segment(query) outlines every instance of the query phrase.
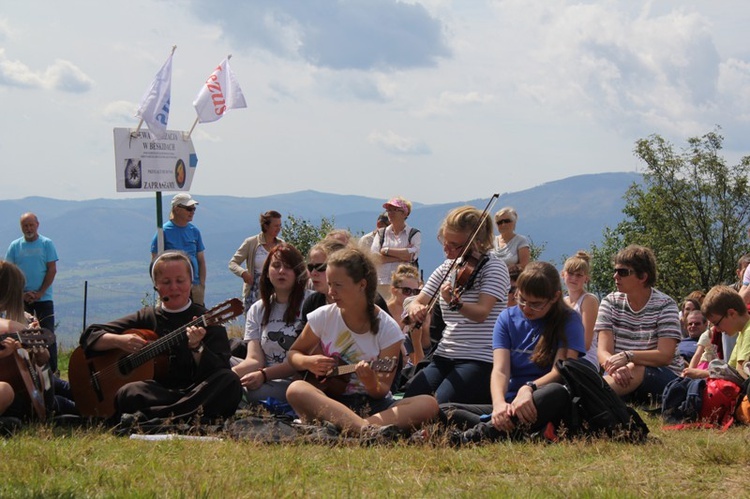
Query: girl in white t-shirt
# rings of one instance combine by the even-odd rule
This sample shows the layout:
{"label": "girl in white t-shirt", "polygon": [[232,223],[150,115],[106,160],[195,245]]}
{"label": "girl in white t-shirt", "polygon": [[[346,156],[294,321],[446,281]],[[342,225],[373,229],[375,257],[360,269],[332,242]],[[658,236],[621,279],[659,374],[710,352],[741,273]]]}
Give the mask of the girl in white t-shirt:
{"label": "girl in white t-shirt", "polygon": [[381,358],[381,364],[387,364],[388,359],[398,357],[403,341],[403,335],[396,322],[374,303],[377,284],[377,272],[369,256],[356,248],[346,248],[329,255],[326,272],[330,295],[334,303],[319,308],[308,315],[308,322],[287,356],[289,364],[296,370],[309,372],[320,377],[328,374],[341,363],[356,365],[356,370],[337,395],[325,393],[327,387],[334,388],[334,381],[326,381],[319,386],[303,380],[294,381],[286,392],[287,400],[304,422],[328,421],[342,431],[357,434],[379,433],[383,427],[403,430],[415,428],[438,415],[438,406],[434,397],[426,395],[396,402],[389,391],[396,371],[377,372],[371,368],[371,362]]}

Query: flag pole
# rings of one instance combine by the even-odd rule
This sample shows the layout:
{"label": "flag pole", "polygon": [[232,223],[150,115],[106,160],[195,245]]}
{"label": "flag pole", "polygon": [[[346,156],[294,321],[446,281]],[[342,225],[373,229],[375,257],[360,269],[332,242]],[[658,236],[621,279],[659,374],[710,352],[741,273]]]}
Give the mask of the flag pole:
{"label": "flag pole", "polygon": [[199,117],[196,117],[192,126],[191,127],[184,140],[189,140],[193,131],[199,120]]}

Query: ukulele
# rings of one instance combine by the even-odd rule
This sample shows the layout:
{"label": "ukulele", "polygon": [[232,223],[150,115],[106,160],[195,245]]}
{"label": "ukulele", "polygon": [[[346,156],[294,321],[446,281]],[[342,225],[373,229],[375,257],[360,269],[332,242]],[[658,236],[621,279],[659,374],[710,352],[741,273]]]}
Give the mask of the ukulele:
{"label": "ukulele", "polygon": [[[341,358],[337,358],[340,364],[324,375],[318,376],[309,371],[304,372],[302,379],[312,384],[330,396],[335,397],[339,396],[343,394],[349,382],[349,375],[355,372],[357,364],[346,364]],[[394,370],[398,363],[397,357],[385,357],[366,362],[374,372],[390,372]]]}
{"label": "ukulele", "polygon": [[76,405],[81,415],[89,417],[112,417],[115,413],[114,401],[116,392],[127,383],[160,378],[159,374],[165,372],[167,367],[167,360],[164,355],[173,347],[185,341],[185,336],[188,328],[194,326],[203,327],[222,324],[244,313],[244,307],[241,300],[233,298],[216,306],[197,319],[161,337],[152,331],[143,329],[126,330],[123,334],[136,334],[150,341],[144,348],[135,353],[125,354],[119,348],[88,358],[81,347],[76,348],[70,358],[69,377]]}
{"label": "ukulele", "polygon": [[11,355],[0,359],[0,379],[9,383],[17,396],[24,401],[23,406],[30,408],[30,414],[45,422],[47,414],[44,393],[51,386],[50,375],[48,366],[41,367],[34,364],[31,359],[27,349],[35,350],[48,347],[55,342],[55,335],[50,330],[39,328],[33,328],[10,333],[0,334],[0,341],[10,338],[14,338],[20,342],[22,348],[18,349]]}

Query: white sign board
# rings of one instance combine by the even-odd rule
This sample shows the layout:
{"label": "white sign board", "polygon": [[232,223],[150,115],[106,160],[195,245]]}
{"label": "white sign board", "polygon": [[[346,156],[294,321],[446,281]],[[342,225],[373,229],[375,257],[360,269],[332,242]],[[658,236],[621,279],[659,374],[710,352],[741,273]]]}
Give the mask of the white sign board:
{"label": "white sign board", "polygon": [[140,130],[132,136],[133,128],[114,128],[115,167],[117,192],[174,191],[189,191],[198,161],[191,139],[185,139],[185,132],[168,130],[167,137],[161,140],[154,139],[152,134],[147,130]]}

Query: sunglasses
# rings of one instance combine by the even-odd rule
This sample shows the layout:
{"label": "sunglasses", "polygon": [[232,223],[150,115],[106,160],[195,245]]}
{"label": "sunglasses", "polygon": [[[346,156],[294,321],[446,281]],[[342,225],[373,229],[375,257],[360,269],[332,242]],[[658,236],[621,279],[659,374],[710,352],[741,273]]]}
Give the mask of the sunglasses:
{"label": "sunglasses", "polygon": [[326,263],[322,263],[318,264],[308,263],[307,266],[308,271],[311,273],[315,271],[322,273],[326,271],[327,265]]}
{"label": "sunglasses", "polygon": [[420,288],[399,287],[396,287],[406,296],[415,296],[419,294],[421,290]]}
{"label": "sunglasses", "polygon": [[287,352],[296,340],[296,337],[286,335],[281,331],[269,331],[267,334],[269,340],[277,343]]}
{"label": "sunglasses", "polygon": [[189,206],[191,207],[180,205],[179,206],[179,207],[189,212],[193,212],[196,211],[196,207],[194,206]]}
{"label": "sunglasses", "polygon": [[501,219],[496,221],[496,224],[499,225],[512,223],[514,221],[511,219]]}
{"label": "sunglasses", "polygon": [[631,269],[627,268],[614,268],[614,273],[620,277],[626,277],[631,275],[635,273],[635,271]]}

